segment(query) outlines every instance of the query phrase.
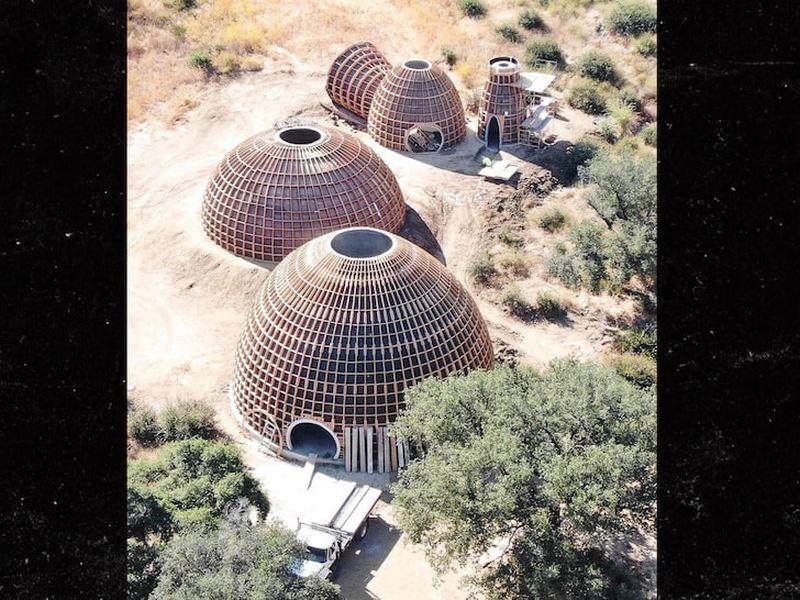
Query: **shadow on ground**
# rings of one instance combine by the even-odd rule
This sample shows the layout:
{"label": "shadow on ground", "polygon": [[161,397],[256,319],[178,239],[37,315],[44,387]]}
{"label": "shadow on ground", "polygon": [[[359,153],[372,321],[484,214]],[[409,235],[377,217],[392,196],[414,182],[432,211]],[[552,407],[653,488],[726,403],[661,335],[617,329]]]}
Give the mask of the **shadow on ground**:
{"label": "shadow on ground", "polygon": [[402,228],[398,233],[399,236],[409,241],[425,250],[446,266],[446,259],[440,245],[435,236],[428,226],[420,216],[417,211],[407,205],[406,208],[406,217]]}
{"label": "shadow on ground", "polygon": [[379,569],[398,541],[401,535],[400,530],[390,525],[379,516],[370,520],[369,529],[364,539],[354,543],[345,552],[340,561],[334,577],[334,582],[341,586],[344,596],[349,600],[379,600],[378,596],[368,590],[367,587],[372,580],[375,572]]}

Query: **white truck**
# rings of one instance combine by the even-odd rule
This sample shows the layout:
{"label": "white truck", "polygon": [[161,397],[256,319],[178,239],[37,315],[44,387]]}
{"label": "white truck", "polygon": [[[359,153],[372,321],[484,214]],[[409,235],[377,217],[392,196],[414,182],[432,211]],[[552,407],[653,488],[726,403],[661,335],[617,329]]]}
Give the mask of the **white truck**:
{"label": "white truck", "polygon": [[363,539],[368,529],[368,518],[381,494],[381,490],[364,485],[338,480],[316,472],[305,495],[306,504],[303,516],[298,522],[297,537],[308,547],[305,558],[295,572],[302,577],[311,577],[332,578],[335,564],[352,541]]}

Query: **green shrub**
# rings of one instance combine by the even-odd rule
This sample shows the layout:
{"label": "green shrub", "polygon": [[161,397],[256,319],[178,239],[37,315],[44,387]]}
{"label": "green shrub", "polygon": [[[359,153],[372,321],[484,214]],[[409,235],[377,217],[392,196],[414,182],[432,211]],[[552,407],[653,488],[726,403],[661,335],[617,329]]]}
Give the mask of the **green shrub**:
{"label": "green shrub", "polygon": [[646,388],[655,385],[657,381],[657,366],[656,361],[646,355],[626,353],[609,357],[607,362],[618,374],[632,383],[642,388]]}
{"label": "green shrub", "polygon": [[191,67],[207,71],[211,71],[213,67],[212,59],[208,51],[202,50],[198,50],[189,54],[188,62]]}
{"label": "green shrub", "polygon": [[513,43],[520,43],[523,39],[523,37],[519,30],[513,25],[509,24],[504,24],[497,27],[495,31],[501,37]]}
{"label": "green shrub", "polygon": [[458,4],[461,11],[464,15],[473,18],[478,18],[484,16],[487,11],[485,6],[481,0],[458,0]]}
{"label": "green shrub", "polygon": [[538,225],[543,229],[551,233],[558,231],[563,228],[566,222],[566,217],[562,211],[556,207],[552,207],[541,212],[537,219]]}
{"label": "green shrub", "polygon": [[599,126],[597,130],[598,136],[605,141],[610,144],[614,144],[618,139],[618,134],[616,129],[613,124],[609,119],[605,119]]}
{"label": "green shrub", "polygon": [[128,435],[143,447],[153,447],[159,445],[161,438],[161,429],[158,423],[157,417],[154,411],[146,407],[134,410],[128,417]]}
{"label": "green shrub", "polygon": [[583,81],[575,84],[570,90],[568,96],[568,103],[572,107],[593,115],[604,114],[607,110],[607,101],[600,88],[594,81]]}
{"label": "green shrub", "polygon": [[536,310],[534,306],[524,299],[518,289],[512,287],[501,297],[501,302],[509,311],[512,315],[523,320],[533,320],[536,316]]}
{"label": "green shrub", "polygon": [[219,518],[214,514],[214,510],[210,507],[205,506],[203,507],[198,507],[182,510],[176,510],[174,514],[175,520],[181,531],[193,531],[206,533],[216,530],[219,524]]}
{"label": "green shrub", "polygon": [[642,130],[640,134],[644,143],[650,146],[656,146],[657,142],[657,126],[653,124],[650,124]]}
{"label": "green shrub", "polygon": [[642,56],[647,57],[652,57],[657,55],[657,43],[655,37],[649,34],[644,34],[636,40],[635,47],[636,52]]}
{"label": "green shrub", "polygon": [[615,147],[616,151],[621,152],[627,152],[634,153],[638,151],[640,147],[639,140],[635,137],[627,136],[619,140]]}
{"label": "green shrub", "polygon": [[469,274],[474,282],[479,285],[487,285],[497,273],[494,263],[492,255],[487,252],[483,252],[476,257],[469,268]]}
{"label": "green shrub", "polygon": [[526,277],[529,273],[529,261],[525,255],[517,251],[503,253],[503,254],[498,257],[498,264],[504,269],[516,276],[521,277]]}
{"label": "green shrub", "polygon": [[527,30],[532,30],[537,29],[542,30],[546,29],[542,16],[536,11],[532,9],[525,9],[520,15],[518,21],[520,26]]}
{"label": "green shrub", "polygon": [[535,306],[537,313],[549,320],[557,320],[562,319],[566,316],[567,312],[566,308],[560,299],[552,293],[548,291],[544,291],[537,295]]}
{"label": "green shrub", "polygon": [[500,231],[498,235],[498,239],[504,244],[514,248],[520,248],[524,246],[524,238],[517,233],[512,231],[507,227],[503,227]]}
{"label": "green shrub", "polygon": [[618,34],[635,36],[656,30],[657,20],[655,7],[648,0],[619,0],[611,9],[607,18],[607,26],[610,31]]}
{"label": "green shrub", "polygon": [[629,106],[621,104],[611,110],[611,116],[613,120],[619,127],[619,134],[622,136],[629,132],[636,121],[636,116],[633,110]]}
{"label": "green shrub", "polygon": [[579,288],[581,281],[580,273],[574,259],[568,252],[564,243],[559,243],[555,248],[547,262],[547,272],[561,281],[567,286],[571,288]]}
{"label": "green shrub", "polygon": [[641,111],[641,102],[636,91],[631,88],[624,88],[619,92],[618,99],[620,105],[627,107],[634,111]]}
{"label": "green shrub", "polygon": [[167,442],[181,440],[197,437],[208,439],[214,438],[216,434],[214,422],[214,411],[212,407],[205,403],[197,401],[182,401],[168,406],[161,412],[160,417],[162,433],[162,441]]}
{"label": "green shrub", "polygon": [[624,332],[619,335],[616,341],[616,347],[620,352],[645,355],[655,360],[657,356],[657,334],[655,329],[646,328],[641,330],[633,330]]}
{"label": "green shrub", "polygon": [[169,27],[170,32],[174,35],[181,40],[184,40],[186,35],[186,27],[182,25],[176,24],[171,24]]}
{"label": "green shrub", "polygon": [[443,48],[441,52],[443,58],[448,66],[448,67],[452,67],[456,64],[457,60],[457,55],[452,49],[448,48]]}
{"label": "green shrub", "polygon": [[580,74],[596,81],[602,81],[615,82],[618,78],[613,60],[607,55],[597,51],[591,50],[583,55],[577,63],[577,67]]}
{"label": "green shrub", "polygon": [[563,57],[562,52],[558,44],[552,38],[540,38],[533,40],[527,45],[525,55],[525,62],[529,67],[534,68],[539,60],[544,60],[553,61],[559,64],[563,63]]}
{"label": "green shrub", "polygon": [[600,152],[600,146],[596,141],[590,138],[581,138],[567,151],[566,164],[565,164],[567,179],[574,179],[577,175],[578,167],[583,166],[593,158]]}

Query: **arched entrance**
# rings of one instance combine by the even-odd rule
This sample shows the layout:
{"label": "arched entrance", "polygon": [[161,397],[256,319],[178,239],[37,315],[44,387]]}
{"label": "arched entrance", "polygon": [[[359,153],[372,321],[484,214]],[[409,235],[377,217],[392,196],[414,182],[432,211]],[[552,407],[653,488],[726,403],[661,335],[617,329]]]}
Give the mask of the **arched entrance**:
{"label": "arched entrance", "polygon": [[487,123],[486,132],[486,140],[485,140],[487,148],[491,151],[495,151],[499,150],[501,137],[500,134],[500,125],[498,117],[496,115],[492,115]]}
{"label": "arched entrance", "polygon": [[444,139],[442,129],[438,126],[434,124],[420,124],[413,127],[406,132],[405,141],[406,147],[408,151],[416,153],[437,152],[442,148]]}
{"label": "arched entrance", "polygon": [[299,419],[290,425],[287,432],[287,446],[295,453],[308,455],[315,454],[320,458],[336,459],[340,451],[339,441],[332,431],[320,423],[309,419]]}

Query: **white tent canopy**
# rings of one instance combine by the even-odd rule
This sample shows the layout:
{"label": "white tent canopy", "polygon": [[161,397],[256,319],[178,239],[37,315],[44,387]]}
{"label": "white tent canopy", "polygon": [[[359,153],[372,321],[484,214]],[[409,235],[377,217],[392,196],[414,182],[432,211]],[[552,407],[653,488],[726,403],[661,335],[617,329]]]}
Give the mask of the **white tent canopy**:
{"label": "white tent canopy", "polygon": [[533,72],[524,72],[520,74],[520,79],[517,86],[530,93],[541,94],[554,82],[556,76],[552,74]]}

